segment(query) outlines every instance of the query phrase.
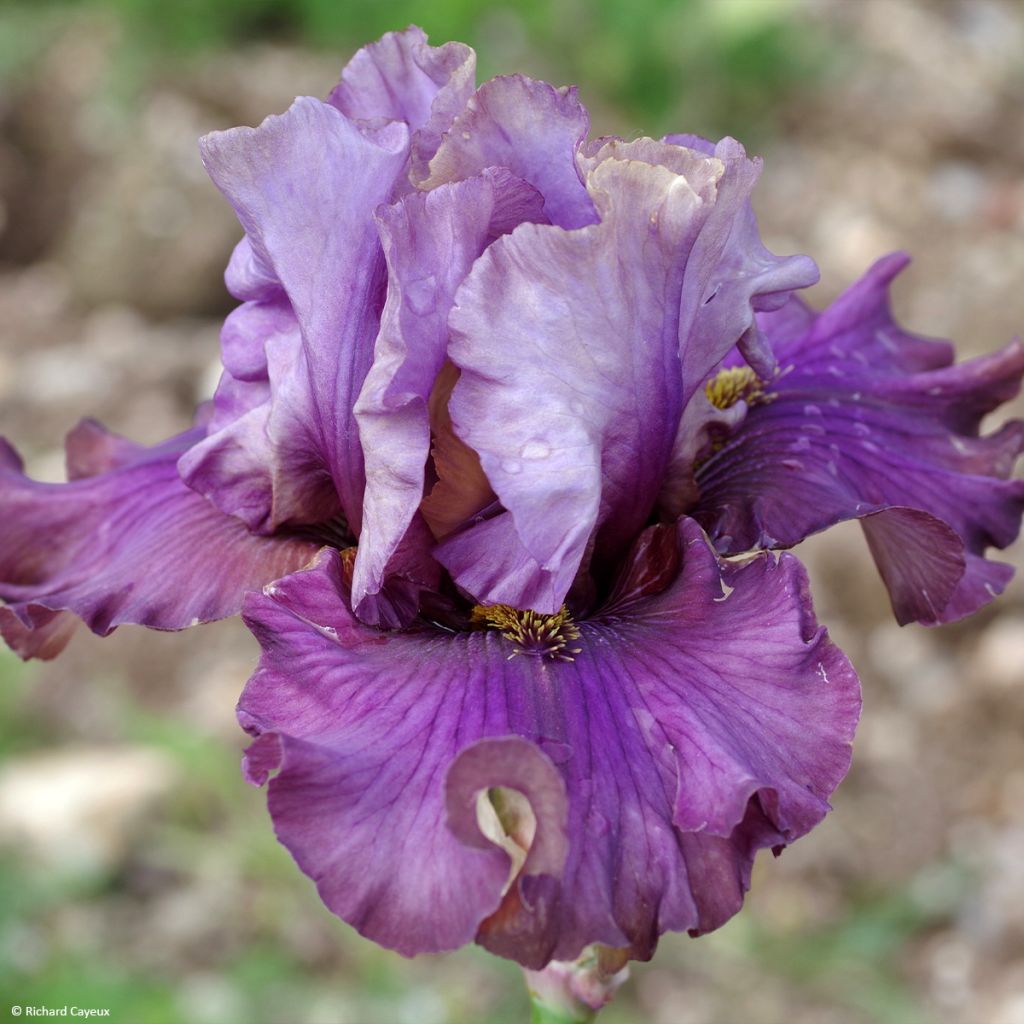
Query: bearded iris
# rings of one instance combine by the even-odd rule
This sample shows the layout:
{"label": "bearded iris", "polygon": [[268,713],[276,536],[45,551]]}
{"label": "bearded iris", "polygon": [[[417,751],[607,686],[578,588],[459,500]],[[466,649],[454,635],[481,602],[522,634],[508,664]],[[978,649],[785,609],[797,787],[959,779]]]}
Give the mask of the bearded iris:
{"label": "bearded iris", "polygon": [[[0,544],[0,627],[22,654],[56,654],[72,611],[101,633],[124,621],[171,629],[242,610],[264,653],[239,703],[240,722],[255,739],[244,761],[248,779],[267,786],[276,831],[332,910],[375,941],[410,955],[477,942],[530,968],[573,958],[594,942],[646,959],[664,930],[711,931],[739,909],[757,850],[782,848],[814,827],[847,768],[860,699],[855,672],[814,620],[804,572],[793,556],[765,554],[845,518],[860,518],[901,620],[943,621],[971,612],[1005,585],[1006,570],[983,557],[1016,537],[1024,495],[1007,477],[1023,442],[1019,424],[980,438],[979,419],[1015,392],[1024,366],[1020,347],[955,368],[947,346],[904,333],[889,316],[885,287],[901,260],[883,261],[830,309],[816,315],[792,294],[818,277],[808,257],[777,258],[761,244],[749,198],[761,168],[734,140],[588,138],[588,118],[575,93],[515,75],[474,87],[473,52],[456,43],[432,49],[415,29],[360,50],[327,100],[299,99],[286,114],[203,139],[203,161],[245,228],[226,277],[239,305],[222,330],[223,375],[212,405],[185,436],[144,452],[87,424],[69,439],[69,485],[28,482],[9,451],[0,508],[11,527]],[[495,827],[480,794],[511,792],[516,798]]]}

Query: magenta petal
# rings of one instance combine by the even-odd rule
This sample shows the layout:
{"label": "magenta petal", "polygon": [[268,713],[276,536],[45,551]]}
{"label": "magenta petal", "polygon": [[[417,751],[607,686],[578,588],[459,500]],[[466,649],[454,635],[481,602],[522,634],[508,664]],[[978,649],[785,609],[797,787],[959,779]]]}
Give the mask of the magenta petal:
{"label": "magenta petal", "polygon": [[[247,768],[250,779],[269,782],[269,805],[279,837],[315,882],[325,903],[371,939],[407,954],[453,948],[475,936],[485,947],[535,968],[552,958],[573,959],[591,941],[630,947],[633,956],[649,957],[662,930],[711,930],[741,906],[756,850],[788,844],[814,826],[828,810],[826,800],[847,769],[859,702],[856,675],[813,620],[804,572],[791,556],[720,567],[700,530],[689,522],[679,530],[682,569],[668,590],[654,597],[632,596],[580,626],[579,652],[572,663],[514,656],[514,644],[493,632],[450,633],[430,627],[385,635],[361,625],[347,610],[338,553],[325,551],[315,566],[276,583],[248,599],[244,615],[263,645],[263,657],[240,702],[240,720],[256,737]],[[507,891],[507,854],[485,843],[471,811],[474,796],[497,785],[525,792],[538,823],[525,866]],[[642,559],[662,552],[657,544],[640,548]]]}
{"label": "magenta petal", "polygon": [[576,163],[576,154],[587,133],[590,119],[578,99],[575,88],[562,89],[519,75],[494,78],[480,87],[451,126],[429,166],[429,177],[419,187],[429,189],[443,183],[473,177],[490,167],[503,167],[535,187],[543,197],[546,219],[561,228],[575,228],[594,223],[597,215]]}
{"label": "magenta petal", "polygon": [[449,654],[446,642],[375,632],[351,616],[342,601],[342,570],[337,552],[324,550],[314,568],[281,580],[247,601],[244,616],[264,648],[264,655],[239,704],[240,722],[259,739],[251,749],[247,775],[260,782],[272,768],[279,769],[269,784],[269,804],[277,835],[317,886],[326,905],[366,935],[405,954],[455,948],[473,939],[480,919],[496,909],[509,868],[509,856],[496,848],[467,847],[447,828],[444,776],[460,745],[460,730],[469,729],[468,741],[486,734],[481,722],[501,709],[484,704],[466,708],[466,722],[440,711],[468,685],[469,664],[461,657],[463,678],[447,679],[453,663],[436,664],[428,656],[433,645]]}
{"label": "magenta petal", "polygon": [[467,45],[452,41],[436,48],[428,45],[426,36],[420,28],[413,26],[404,31],[388,33],[376,42],[361,49],[343,70],[340,81],[327,100],[353,120],[393,120],[406,122],[412,132],[411,174],[423,177],[444,133],[472,95],[475,83],[475,54]]}
{"label": "magenta petal", "polygon": [[10,607],[0,604],[0,635],[10,648],[23,659],[37,658],[47,660],[54,658],[62,652],[70,640],[78,621],[71,613],[63,611],[53,612],[40,608],[33,610],[32,626],[27,626]]}
{"label": "magenta petal", "polygon": [[294,415],[285,409],[292,448],[307,453],[294,473],[301,478],[313,463],[333,481],[343,510],[355,533],[359,531],[364,480],[362,455],[352,408],[372,359],[372,346],[383,304],[386,273],[373,216],[376,206],[390,197],[408,156],[408,130],[397,122],[379,128],[353,123],[334,107],[307,97],[296,100],[287,113],[267,119],[258,129],[240,128],[210,134],[201,141],[203,158],[211,177],[232,203],[246,231],[253,261],[280,281],[301,330],[304,366],[301,380],[294,381],[297,404]]}
{"label": "magenta petal", "polygon": [[761,319],[773,341],[783,373],[766,384],[769,398],[751,408],[726,444],[697,471],[700,499],[693,512],[724,552],[794,545],[808,535],[845,519],[860,518],[900,621],[947,622],[971,613],[1004,588],[1012,570],[984,558],[988,546],[1005,547],[1017,537],[1024,508],[1024,482],[1007,479],[1024,445],[1024,423],[1012,422],[988,437],[978,435],[983,417],[1017,393],[1024,368],[1024,346],[1015,343],[998,353],[953,366],[951,346],[909,334],[893,323],[888,303],[888,283],[907,261],[898,253],[882,261],[825,312],[811,319],[782,310]]}
{"label": "magenta petal", "polygon": [[935,621],[949,602],[963,576],[966,568],[962,542],[954,530],[937,518],[917,509],[894,506],[863,516],[861,522],[870,550],[891,596],[900,625],[913,621]]}
{"label": "magenta petal", "polygon": [[353,604],[364,622],[380,622],[374,599],[389,573],[403,570],[391,562],[422,500],[431,437],[427,400],[445,359],[449,340],[447,320],[456,289],[489,243],[526,220],[542,220],[540,198],[534,189],[503,171],[489,171],[480,177],[441,186],[428,193],[416,193],[378,211],[378,222],[389,269],[389,291],[375,348],[375,357],[355,409],[366,462],[367,481],[363,524],[353,582]]}
{"label": "magenta petal", "polygon": [[[104,635],[121,623],[136,623],[162,629],[177,629],[237,613],[244,592],[303,564],[315,550],[315,544],[295,538],[264,538],[251,535],[240,522],[221,513],[181,482],[176,469],[177,456],[197,436],[195,430],[153,449],[136,448],[117,438],[101,441],[98,425],[90,424],[72,433],[73,463],[81,467],[87,437],[93,451],[90,469],[96,466],[100,446],[113,454],[106,470],[61,485],[31,481],[14,467],[0,469],[0,516],[5,524],[0,544],[0,598],[3,602],[4,633],[20,653],[53,656],[67,637],[67,619],[54,618],[53,611],[71,610],[96,632]],[[42,630],[39,637],[25,636],[12,620],[13,614],[25,628]]]}

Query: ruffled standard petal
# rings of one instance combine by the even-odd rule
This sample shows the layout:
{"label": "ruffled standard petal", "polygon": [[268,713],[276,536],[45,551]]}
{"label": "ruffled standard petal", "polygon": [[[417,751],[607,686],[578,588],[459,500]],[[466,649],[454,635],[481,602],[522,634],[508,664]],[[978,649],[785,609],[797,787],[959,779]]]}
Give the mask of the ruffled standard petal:
{"label": "ruffled standard petal", "polygon": [[572,230],[596,222],[597,214],[575,159],[589,128],[589,117],[574,88],[560,88],[519,75],[495,78],[481,86],[449,129],[429,167],[429,175],[418,187],[429,190],[443,183],[471,178],[492,167],[503,167],[535,187],[543,197],[546,218],[554,225]]}
{"label": "ruffled standard petal", "polygon": [[431,428],[428,401],[446,357],[449,337],[447,319],[457,290],[475,261],[492,241],[525,221],[543,221],[540,197],[532,187],[503,171],[490,170],[480,176],[409,196],[378,212],[378,222],[389,269],[389,288],[373,362],[355,409],[366,462],[367,482],[363,525],[355,567],[352,602],[361,618],[376,625],[382,620],[375,599],[390,572],[403,572],[392,560],[424,496],[425,468],[430,448]]}
{"label": "ruffled standard petal", "polygon": [[406,122],[412,132],[410,173],[415,177],[425,176],[429,162],[436,152],[442,136],[473,94],[475,83],[475,54],[471,48],[459,42],[450,42],[438,47],[429,46],[424,32],[414,25],[404,31],[388,33],[376,42],[361,49],[343,70],[339,83],[327,99],[352,120],[390,120]]}
{"label": "ruffled standard petal", "polygon": [[774,368],[772,350],[757,327],[755,313],[774,310],[787,303],[793,291],[811,286],[820,278],[815,262],[806,255],[776,256],[762,244],[750,196],[762,172],[763,160],[748,158],[742,145],[728,136],[714,145],[693,136],[667,136],[666,140],[712,155],[724,165],[714,207],[691,255],[683,294],[680,333],[685,397],[689,398],[713,368],[737,343],[749,362],[765,374]]}
{"label": "ruffled standard petal", "polygon": [[[230,200],[247,234],[249,258],[238,256],[239,267],[250,267],[247,280],[260,282],[270,274],[279,282],[301,330],[303,370],[292,383],[294,403],[272,414],[286,418],[291,448],[307,453],[291,487],[300,493],[305,478],[312,478],[318,501],[324,473],[333,481],[344,515],[357,533],[360,527],[364,481],[362,452],[352,408],[372,359],[372,348],[384,299],[386,271],[373,217],[374,208],[390,197],[408,157],[409,134],[405,124],[391,123],[381,127],[355,124],[334,107],[307,97],[298,99],[286,114],[268,118],[258,129],[240,128],[209,134],[201,142],[203,160],[214,182]],[[268,299],[272,295],[263,284],[244,297]]]}
{"label": "ruffled standard petal", "polygon": [[[722,448],[697,470],[700,499],[692,513],[708,529],[720,551],[731,553],[759,547],[790,547],[810,534],[846,519],[859,518],[890,593],[898,621],[947,622],[971,613],[1004,588],[1012,570],[984,558],[987,547],[1004,548],[1017,537],[1024,508],[1024,482],[1007,479],[1024,445],[1024,424],[1014,421],[990,436],[978,436],[982,418],[1016,393],[1024,370],[1024,345],[1014,344],[996,354],[953,366],[949,344],[909,335],[891,321],[887,285],[907,261],[899,254],[877,263],[863,280],[794,336],[777,335],[781,323],[763,318],[783,369],[778,377],[763,384],[766,399],[756,402]],[[799,316],[784,322],[798,326]]]}
{"label": "ruffled standard petal", "polygon": [[184,481],[223,512],[238,518],[255,532],[269,535],[280,529],[314,525],[341,518],[338,491],[319,449],[308,445],[308,426],[316,412],[309,384],[309,365],[300,333],[293,320],[293,330],[279,329],[263,340],[264,378],[251,381],[238,380],[225,370],[214,398],[214,412],[206,436],[184,453],[177,466]]}
{"label": "ruffled standard petal", "polygon": [[[630,948],[633,956],[647,958],[663,930],[705,931],[717,927],[740,908],[756,850],[781,847],[811,829],[829,809],[826,800],[846,771],[860,701],[854,671],[813,620],[803,571],[789,555],[721,568],[696,525],[687,521],[678,534],[679,575],[664,593],[648,596],[638,582],[658,575],[639,566],[613,607],[580,627],[575,662],[528,655],[493,630],[450,634],[432,627],[383,635],[360,624],[345,608],[342,566],[336,552],[323,552],[316,565],[249,597],[244,616],[264,647],[260,665],[240,701],[240,721],[257,739],[247,755],[247,775],[260,784],[269,778],[268,797],[278,836],[317,885],[326,905],[374,941],[408,954],[454,948],[474,937],[489,949],[536,969],[551,959],[572,959],[590,942]],[[536,819],[536,835],[524,865],[509,885],[510,857],[474,825],[473,800],[498,785],[524,792]],[[638,558],[663,555],[664,543],[640,545]]]}
{"label": "ruffled standard petal", "polygon": [[620,556],[646,520],[659,489],[680,418],[682,387],[679,348],[680,296],[689,253],[706,220],[722,165],[716,160],[662,145],[674,168],[630,159],[604,159],[587,179],[602,216],[602,223],[570,232],[549,226],[524,226],[490,246],[459,290],[449,321],[452,337],[448,355],[462,372],[449,405],[456,434],[480,455],[482,466],[507,514],[485,525],[496,560],[522,549],[536,565],[532,571],[518,558],[483,590],[473,532],[448,538],[438,555],[459,583],[483,603],[505,603],[552,613],[557,611],[577,574],[595,527],[602,526],[597,552]]}
{"label": "ruffled standard petal", "polygon": [[316,544],[297,538],[266,538],[253,535],[237,520],[224,515],[182,482],[175,467],[179,456],[202,432],[195,430],[153,449],[144,449],[104,433],[91,422],[73,432],[69,442],[69,462],[78,478],[67,484],[44,484],[27,479],[11,457],[0,468],[0,516],[4,524],[0,547],[0,629],[22,656],[54,657],[69,637],[69,618],[53,613],[70,610],[101,636],[123,623],[135,623],[161,629],[176,629],[232,615],[239,611],[243,593],[304,564],[316,550]]}

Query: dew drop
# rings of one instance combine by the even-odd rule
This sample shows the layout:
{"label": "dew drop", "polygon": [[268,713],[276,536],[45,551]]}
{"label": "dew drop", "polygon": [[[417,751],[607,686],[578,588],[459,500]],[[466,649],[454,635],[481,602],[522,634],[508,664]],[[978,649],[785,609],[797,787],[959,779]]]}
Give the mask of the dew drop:
{"label": "dew drop", "polygon": [[405,298],[412,312],[418,316],[428,316],[436,311],[438,289],[435,277],[430,275],[418,280],[407,282],[405,288]]}
{"label": "dew drop", "polygon": [[501,462],[501,468],[505,473],[512,474],[516,474],[520,472],[522,467],[520,463],[514,460],[508,459]]}

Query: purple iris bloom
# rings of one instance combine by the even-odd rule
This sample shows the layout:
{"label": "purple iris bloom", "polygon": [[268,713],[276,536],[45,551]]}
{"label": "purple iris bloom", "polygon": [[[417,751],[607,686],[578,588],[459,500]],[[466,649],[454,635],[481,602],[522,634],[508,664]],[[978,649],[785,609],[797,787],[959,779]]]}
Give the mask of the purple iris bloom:
{"label": "purple iris bloom", "polygon": [[240,304],[222,330],[224,372],[213,403],[190,433],[147,452],[86,425],[69,442],[69,485],[28,482],[9,453],[0,506],[8,530],[0,541],[0,627],[22,654],[55,654],[72,611],[101,633],[124,621],[175,629],[242,610],[264,651],[238,709],[252,736],[244,771],[267,789],[276,831],[332,910],[375,941],[407,954],[452,949],[472,940],[534,969],[600,942],[646,959],[664,930],[710,931],[739,910],[758,849],[779,850],[819,823],[847,767],[860,701],[856,674],[815,621],[803,568],[790,554],[721,558],[789,544],[838,520],[860,516],[901,618],[936,621],[971,611],[1006,582],[983,552],[1011,541],[1020,523],[1022,490],[1005,479],[1022,442],[1019,426],[979,439],[978,419],[1013,393],[1022,372],[1020,349],[954,369],[947,348],[906,335],[888,317],[883,291],[895,264],[884,263],[820,317],[791,296],[818,276],[807,257],[777,258],[762,245],[748,200],[761,168],[735,141],[587,139],[589,118],[574,93],[515,75],[474,88],[473,51],[454,43],[435,49],[413,28],[359,51],[326,101],[300,98],[285,115],[203,139],[203,161],[246,229],[226,276]]}

